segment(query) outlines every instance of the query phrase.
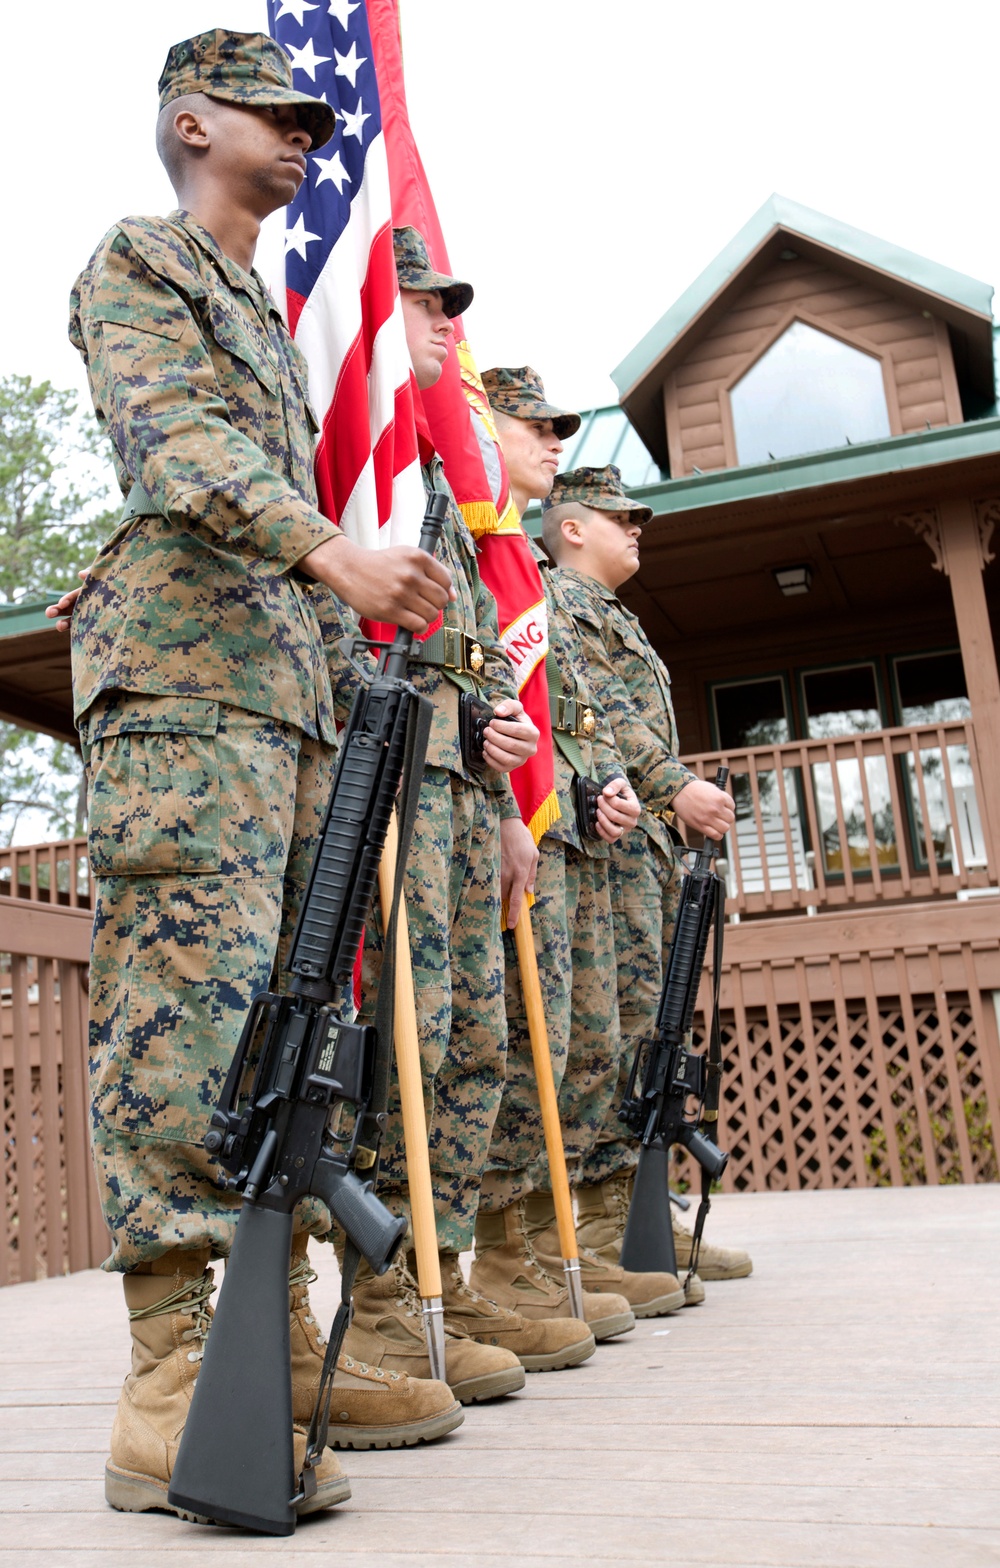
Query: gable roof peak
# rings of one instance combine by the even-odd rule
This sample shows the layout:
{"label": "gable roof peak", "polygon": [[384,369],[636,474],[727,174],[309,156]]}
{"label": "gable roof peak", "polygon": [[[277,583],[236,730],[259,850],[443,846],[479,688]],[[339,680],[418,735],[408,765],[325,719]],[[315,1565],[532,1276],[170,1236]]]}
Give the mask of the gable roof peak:
{"label": "gable roof peak", "polygon": [[664,461],[660,417],[653,412],[662,382],[692,332],[718,316],[725,296],[737,286],[755,259],[774,255],[778,236],[786,236],[817,256],[839,257],[847,267],[868,269],[881,276],[884,285],[928,306],[960,334],[974,336],[980,348],[992,340],[992,287],[800,204],[774,192],[611,373],[628,416],[659,460]]}

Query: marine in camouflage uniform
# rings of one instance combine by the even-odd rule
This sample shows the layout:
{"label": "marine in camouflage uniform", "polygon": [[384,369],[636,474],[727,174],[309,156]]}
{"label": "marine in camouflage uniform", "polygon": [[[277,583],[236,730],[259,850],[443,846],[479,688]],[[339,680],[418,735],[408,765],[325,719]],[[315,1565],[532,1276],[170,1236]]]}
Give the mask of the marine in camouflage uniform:
{"label": "marine in camouflage uniform", "polygon": [[[434,1204],[442,1273],[448,1383],[462,1401],[495,1396],[522,1385],[521,1365],[544,1371],[575,1363],[593,1352],[594,1340],[585,1326],[564,1315],[536,1322],[499,1307],[467,1288],[457,1259],[472,1243],[483,1174],[504,1082],[507,1045],[500,901],[500,820],[521,816],[505,775],[468,768],[458,738],[461,693],[476,691],[493,706],[502,699],[518,700],[514,673],[499,641],[495,599],[480,579],[475,543],[457,506],[451,501],[439,553],[451,569],[458,598],[444,610],[442,628],[422,643],[409,678],[433,703],[433,720],[416,820],[404,876]],[[385,1368],[424,1371],[428,1367],[419,1327],[419,1303],[410,1266],[397,1262],[382,1279],[359,1269],[354,1319],[345,1342],[352,1353]],[[449,321],[472,301],[471,285],[433,270],[420,232],[409,227],[393,231],[397,269],[406,315],[406,294],[437,296],[444,342]],[[398,1083],[393,1080],[378,1192],[394,1212],[408,1214],[409,1196]],[[374,912],[366,938],[363,981],[367,1017],[382,964],[381,912]],[[421,449],[425,490],[449,493],[440,458],[423,442]]]}
{"label": "marine in camouflage uniform", "polygon": [[[563,562],[553,576],[557,592],[575,622],[586,653],[591,680],[610,721],[618,749],[643,808],[637,830],[613,847],[610,868],[621,1036],[619,1085],[599,1136],[584,1163],[579,1196],[581,1234],[607,1256],[618,1256],[636,1157],[636,1142],[616,1117],[635,1050],[654,1026],[681,890],[681,867],[674,850],[673,805],[678,794],[698,777],[680,762],[669,671],[652,647],[637,618],[621,602],[612,588]],[[617,467],[581,468],[557,476],[543,511],[568,505],[615,514],[645,525],[653,515],[650,508],[626,496]],[[705,1245],[702,1256],[717,1278],[727,1266],[731,1275],[737,1254]],[[685,1267],[691,1256],[688,1233],[674,1222],[679,1262]],[[688,1286],[689,1305],[701,1299],[704,1292],[696,1276]]]}
{"label": "marine in camouflage uniform", "polygon": [[[106,234],[71,292],[70,338],[84,359],[98,423],[108,436],[125,505],[121,523],[95,559],[71,616],[74,702],[87,772],[90,860],[96,883],[89,1036],[93,1150],[102,1206],[115,1246],[106,1268],[123,1272],[133,1340],[133,1367],[119,1402],[106,1474],[107,1501],[129,1511],[168,1507],[167,1488],[210,1318],[211,1257],[229,1253],[238,1203],[201,1144],[254,994],[269,987],[281,937],[292,925],[331,784],[337,711],[352,695],[342,660],[330,678],[317,608],[343,629],[352,623],[331,594],[298,570],[298,562],[340,531],[318,511],[312,464],[316,422],[308,404],[306,366],[258,275],[235,262],[189,210],[160,218],[125,218]],[[169,137],[186,113],[210,128],[196,170],[282,157],[332,135],[333,110],[293,90],[289,58],[270,38],[213,30],[171,48],[160,82],[161,126]],[[303,1287],[290,1303],[297,1420],[306,1417],[322,1362],[293,1313],[307,1304]],[[328,1453],[308,1512],[349,1496],[349,1485]],[[353,1423],[375,1384],[358,1377],[341,1395]],[[310,1200],[297,1214],[298,1226],[327,1232],[326,1205]],[[198,202],[204,187],[189,160],[179,183]],[[439,1414],[455,1407],[448,1390],[434,1383],[429,1402]],[[272,109],[254,131],[241,112]],[[254,219],[234,198],[229,216]]]}
{"label": "marine in camouflage uniform", "polygon": [[[552,718],[554,777],[560,814],[541,838],[531,921],[570,1184],[577,1184],[585,1161],[610,1113],[618,1079],[620,1042],[607,842],[580,832],[574,797],[575,783],[582,775],[602,784],[625,775],[608,721],[597,699],[575,620],[563,602],[547,556],[529,540],[544,585],[550,647],[547,670]],[[505,933],[508,1058],[507,1082],[496,1125],[477,1227],[477,1258],[471,1278],[483,1289],[538,1289],[533,1258],[561,1288],[563,1274],[533,1058],[513,934]],[[539,374],[527,366],[489,369],[482,379],[499,425],[515,499],[522,505],[547,493],[562,439],[576,433],[581,418],[548,403]],[[684,1304],[675,1277],[631,1275],[591,1253],[581,1251],[581,1281],[587,1291],[603,1298],[587,1315],[599,1339],[601,1318],[612,1318],[608,1298],[616,1296],[638,1316],[658,1315]]]}
{"label": "marine in camouflage uniform", "polygon": [[190,215],[178,210],[166,218],[126,218],[111,228],[72,291],[70,337],[84,358],[98,422],[108,432],[127,513],[92,565],[72,619],[74,703],[88,771],[91,862],[97,880],[90,1030],[93,1141],[104,1212],[116,1245],[109,1267],[127,1270],[176,1246],[228,1252],[235,1204],[200,1144],[254,992],[268,985],[282,919],[291,915],[329,790],[336,739],[333,697],[314,600],[325,592],[295,573],[296,561],[339,530],[317,510],[312,464],[315,423],[306,399],[306,366],[258,276],[244,272]]}

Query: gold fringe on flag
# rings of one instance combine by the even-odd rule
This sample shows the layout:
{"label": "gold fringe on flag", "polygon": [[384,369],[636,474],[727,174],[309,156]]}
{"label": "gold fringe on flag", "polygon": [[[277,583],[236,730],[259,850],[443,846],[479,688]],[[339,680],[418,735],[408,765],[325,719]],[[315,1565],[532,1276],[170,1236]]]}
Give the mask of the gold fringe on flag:
{"label": "gold fringe on flag", "polygon": [[463,516],[474,538],[478,539],[487,534],[496,533],[498,522],[496,506],[492,501],[460,501],[459,506]]}
{"label": "gold fringe on flag", "polygon": [[543,801],[533,815],[531,821],[527,824],[537,845],[548,830],[561,816],[557,795],[554,789]]}

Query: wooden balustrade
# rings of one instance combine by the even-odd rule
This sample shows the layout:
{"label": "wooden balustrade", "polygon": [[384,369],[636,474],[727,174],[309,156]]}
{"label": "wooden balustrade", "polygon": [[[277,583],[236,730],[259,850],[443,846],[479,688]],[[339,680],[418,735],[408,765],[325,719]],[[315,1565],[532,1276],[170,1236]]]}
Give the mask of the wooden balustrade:
{"label": "wooden balustrade", "polygon": [[[809,920],[793,916],[726,926],[721,994],[724,1077],[718,1142],[731,1156],[723,1181],[724,1190],[798,1190],[809,1188],[997,1182],[1000,1175],[1000,898],[827,912]],[[694,1045],[703,1048],[709,1022],[710,988],[706,977],[701,987]],[[685,1154],[677,1174],[700,1191],[700,1177]]]}
{"label": "wooden balustrade", "polygon": [[684,758],[698,775],[712,780],[720,763],[729,767],[738,821],[726,841],[727,914],[739,917],[943,897],[997,884],[998,856],[981,803],[985,798],[972,721],[962,720],[820,739],[802,740]]}
{"label": "wooden balustrade", "polygon": [[41,844],[0,848],[0,894],[44,902],[61,904],[74,909],[91,907],[90,877],[86,837],[77,837],[72,839]]}
{"label": "wooden balustrade", "polygon": [[3,1081],[3,1124],[4,1229],[0,1239],[0,1285],[96,1266],[109,1252],[107,1232],[102,1219],[90,1157],[86,1047],[87,1031],[86,985],[91,923],[89,911],[0,899],[0,1051]]}

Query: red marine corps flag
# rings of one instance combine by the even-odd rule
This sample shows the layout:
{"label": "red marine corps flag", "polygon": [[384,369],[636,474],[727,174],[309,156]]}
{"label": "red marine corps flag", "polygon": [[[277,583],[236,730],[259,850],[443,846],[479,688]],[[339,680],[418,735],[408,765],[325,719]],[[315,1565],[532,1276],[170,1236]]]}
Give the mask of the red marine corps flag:
{"label": "red marine corps flag", "polygon": [[[537,842],[560,814],[555,789],[546,656],[548,649],[547,616],[541,579],[514,506],[492,416],[461,320],[457,317],[444,372],[436,387],[419,394],[431,439],[443,462],[448,483],[479,546],[481,577],[496,599],[502,643],[515,669],[520,699],[541,733],[537,755],[510,776],[521,814]],[[366,0],[380,96],[382,125],[388,163],[394,227],[414,226],[424,237],[432,267],[450,274],[450,262],[430,188],[409,124],[404,86],[397,0]]]}

